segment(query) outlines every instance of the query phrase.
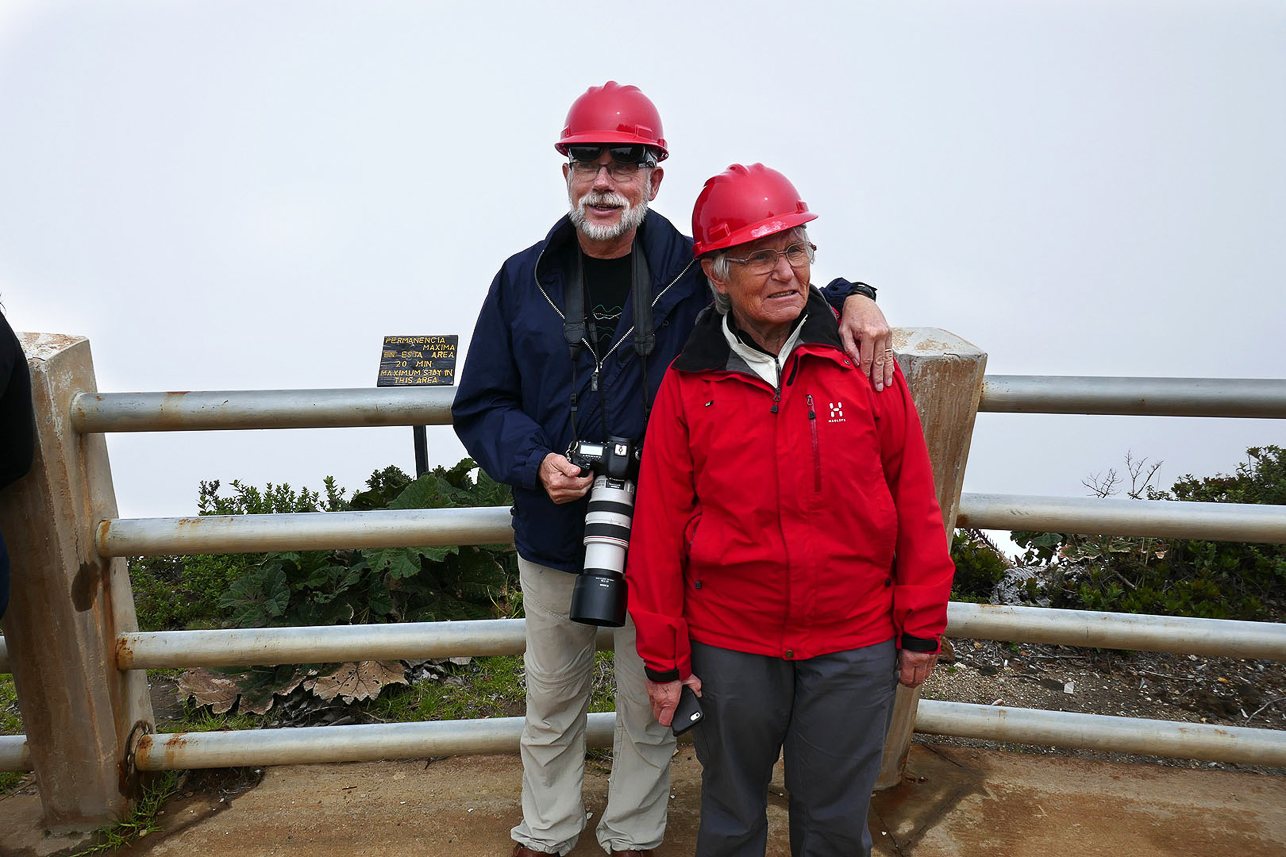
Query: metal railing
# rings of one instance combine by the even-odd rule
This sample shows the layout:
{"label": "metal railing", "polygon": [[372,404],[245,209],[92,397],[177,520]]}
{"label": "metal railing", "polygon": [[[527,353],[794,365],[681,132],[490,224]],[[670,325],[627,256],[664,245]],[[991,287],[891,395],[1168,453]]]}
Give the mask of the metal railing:
{"label": "metal railing", "polygon": [[[98,525],[97,546],[101,555],[115,557],[275,551],[280,550],[490,544],[512,541],[508,506],[465,509],[409,510],[354,512],[331,512],[105,520]],[[963,494],[957,525],[978,528],[1136,536],[1160,536],[1261,543],[1286,543],[1286,507],[1241,504],[1045,497],[1017,495]]]}
{"label": "metal railing", "polygon": [[1004,413],[1022,413],[1256,418],[1286,418],[1286,379],[1241,379],[996,375],[986,377],[978,411]]}
{"label": "metal railing", "polygon": [[[161,393],[81,393],[72,398],[72,426],[79,432],[135,432],[425,425],[450,425],[454,387],[374,388],[179,392]],[[1286,418],[1286,380],[1065,376],[986,376],[978,406],[979,412],[1255,418]]]}
{"label": "metal railing", "polygon": [[71,411],[72,426],[78,433],[109,432],[139,432],[395,426],[420,425],[450,425],[454,387],[378,387],[374,388],[178,392],[157,393],[81,393],[73,397]]}
{"label": "metal railing", "polygon": [[[272,550],[502,543],[512,540],[508,508],[103,520],[93,535],[103,557],[267,551]],[[377,388],[373,389],[159,393],[81,393],[71,398],[71,423],[78,433],[449,424],[453,388]],[[119,634],[114,657],[120,670],[304,662],[515,654],[523,650],[522,620]],[[140,770],[414,757],[517,749],[522,718],[142,736],[133,752]],[[1286,732],[963,704],[924,700],[915,716],[915,729],[923,733],[1286,766]],[[1286,625],[951,603],[947,635],[1216,656],[1286,660]],[[1159,501],[1127,501],[964,493],[960,499],[958,526],[985,528],[1286,543],[1286,507]],[[977,410],[990,412],[1286,418],[1286,380],[995,376],[985,379]],[[28,770],[32,761],[23,736],[0,737],[0,770]],[[613,714],[590,714],[589,745],[610,746]],[[0,638],[0,671],[8,668],[8,655]],[[610,636],[603,634],[599,648],[610,648]]]}
{"label": "metal railing", "polygon": [[[523,620],[485,621],[362,626],[140,633],[120,635],[116,653],[121,669],[345,661],[366,658],[384,659],[519,654],[524,650]],[[491,720],[250,731],[144,737],[134,753],[142,770],[413,758],[436,754],[516,751],[523,718],[500,718]],[[1286,734],[1280,731],[1009,708],[923,700],[915,717],[915,731],[933,734],[1255,764],[1286,765]],[[1286,624],[951,603],[948,609],[948,636],[1286,661]],[[590,714],[589,744],[595,747],[611,746],[613,714]],[[599,632],[599,649],[611,648],[611,634]],[[345,729],[343,741],[332,730]]]}

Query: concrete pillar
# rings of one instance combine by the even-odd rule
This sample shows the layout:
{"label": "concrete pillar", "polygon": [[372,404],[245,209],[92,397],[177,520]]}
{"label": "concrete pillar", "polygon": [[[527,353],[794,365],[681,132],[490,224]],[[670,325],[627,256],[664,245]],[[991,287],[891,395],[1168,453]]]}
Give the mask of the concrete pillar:
{"label": "concrete pillar", "polygon": [[96,552],[94,534],[99,520],[118,516],[105,440],[102,434],[78,435],[70,424],[70,400],[76,392],[96,390],[89,343],[85,338],[48,334],[19,334],[30,368],[37,427],[36,457],[31,472],[0,495],[0,523],[11,553],[11,602],[4,621],[7,649],[48,828],[56,832],[87,830],[112,821],[128,810],[137,784],[127,753],[131,732],[151,730],[153,717],[144,671],[122,672],[116,667],[115,640],[119,632],[138,630],[125,559],[105,559]]}
{"label": "concrete pillar", "polygon": [[[894,345],[899,365],[905,375],[922,422],[929,453],[933,464],[936,490],[948,539],[953,531],[963,485],[964,473],[983,382],[987,354],[970,343],[944,330],[929,328],[910,328],[894,330]],[[877,790],[889,788],[900,783],[909,750],[920,692],[898,685],[891,725],[886,742]]]}

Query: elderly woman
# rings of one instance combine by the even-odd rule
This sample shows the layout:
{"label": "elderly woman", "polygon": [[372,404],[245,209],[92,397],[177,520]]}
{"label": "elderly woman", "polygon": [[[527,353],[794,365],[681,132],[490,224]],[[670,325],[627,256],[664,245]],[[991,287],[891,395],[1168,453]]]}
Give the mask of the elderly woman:
{"label": "elderly woman", "polygon": [[668,725],[685,684],[699,691],[705,716],[693,736],[704,771],[698,855],[761,855],[765,853],[767,786],[783,747],[793,855],[870,854],[866,817],[897,681],[914,688],[927,677],[936,662],[953,571],[920,422],[900,371],[892,387],[879,395],[842,351],[835,316],[809,280],[815,251],[802,224],[815,219],[792,184],[778,172],[759,165],[735,165],[707,182],[693,213],[694,247],[716,296],[662,382],[647,432],[628,562],[631,606],[654,714]]}

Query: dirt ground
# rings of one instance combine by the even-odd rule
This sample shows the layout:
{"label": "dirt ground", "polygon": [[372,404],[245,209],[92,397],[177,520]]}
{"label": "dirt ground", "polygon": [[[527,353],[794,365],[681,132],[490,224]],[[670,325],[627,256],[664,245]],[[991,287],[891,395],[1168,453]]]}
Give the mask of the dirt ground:
{"label": "dirt ground", "polygon": [[[1060,646],[1013,644],[957,639],[924,689],[924,698],[972,703],[1285,730],[1286,726],[1286,664],[1263,661],[1082,649]],[[167,804],[164,814],[166,830],[118,853],[124,855],[192,853],[178,845],[183,830],[219,814],[246,795],[268,787],[279,769],[243,768],[185,773],[177,796]],[[931,759],[933,752],[953,754],[1002,749],[1082,761],[1129,762],[1165,767],[1248,773],[1263,776],[1278,786],[1286,776],[1286,768],[1218,763],[917,735],[921,759]],[[675,807],[681,813],[696,809],[700,770],[693,759],[676,759],[676,764],[687,763],[694,771],[676,783],[676,791],[694,791]],[[158,721],[176,710],[174,683],[158,679],[152,688]],[[503,850],[510,816],[517,817],[512,796],[495,798],[505,805],[506,819],[495,823],[498,846]],[[30,775],[18,789],[0,801],[37,801],[34,779]],[[588,779],[605,781],[609,768],[599,753],[590,759]],[[294,775],[296,780],[323,776],[320,769],[334,766],[317,766]],[[33,855],[73,854],[74,848],[18,852]],[[406,774],[425,762],[387,763]],[[335,786],[341,796],[361,789]],[[784,811],[784,791],[773,800]],[[434,845],[451,853],[450,841]],[[504,782],[515,779],[511,770],[499,779]],[[679,753],[692,755],[690,744]],[[174,843],[177,850],[171,850],[162,843]],[[360,853],[381,853],[364,847]]]}
{"label": "dirt ground", "polygon": [[[873,797],[868,822],[876,857],[1119,857],[1175,857],[1231,853],[1244,857],[1280,857],[1286,850],[1286,778],[1243,773],[1148,766],[1055,756],[1043,757],[971,748],[913,745],[904,782]],[[521,764],[516,754],[438,759],[272,767],[261,772],[213,772],[188,776],[189,791],[168,803],[159,819],[162,829],[114,853],[119,857],[332,857],[448,857],[510,854],[509,828],[520,815]],[[0,854],[4,857],[74,857],[88,841],[44,836],[38,798],[13,796],[0,801]],[[700,769],[690,745],[680,745],[671,764],[671,800],[665,840],[656,857],[692,855],[699,816]],[[603,855],[590,831],[602,811],[608,782],[605,766],[590,764],[584,785],[588,828],[568,857]],[[769,789],[767,857],[789,857],[787,802],[780,763]]]}

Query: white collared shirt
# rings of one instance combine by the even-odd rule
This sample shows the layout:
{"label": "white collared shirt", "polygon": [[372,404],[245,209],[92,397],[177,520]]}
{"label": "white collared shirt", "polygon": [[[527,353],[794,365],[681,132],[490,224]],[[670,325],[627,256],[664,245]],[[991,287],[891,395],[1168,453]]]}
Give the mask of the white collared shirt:
{"label": "white collared shirt", "polygon": [[780,386],[780,374],[786,360],[797,343],[807,315],[800,319],[776,356],[767,353],[761,350],[749,347],[740,341],[730,325],[731,312],[723,316],[722,329],[725,337],[734,353],[741,357],[753,371],[776,389]]}

